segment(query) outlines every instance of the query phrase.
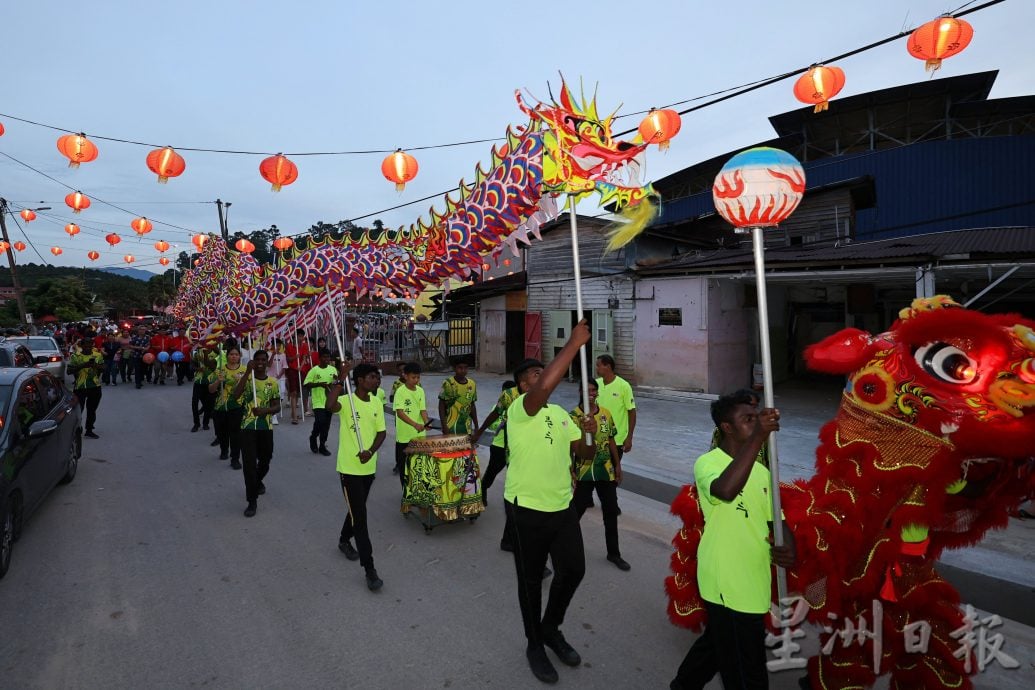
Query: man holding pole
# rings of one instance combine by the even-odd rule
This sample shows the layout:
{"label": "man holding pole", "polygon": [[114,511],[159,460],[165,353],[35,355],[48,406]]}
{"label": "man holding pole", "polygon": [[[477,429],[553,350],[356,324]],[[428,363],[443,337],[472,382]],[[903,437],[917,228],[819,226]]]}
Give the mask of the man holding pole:
{"label": "man holding pole", "polygon": [[771,564],[790,569],[796,561],[794,536],[783,522],[784,546],[771,546],[772,507],[769,472],[757,458],[771,433],[778,430],[780,414],[777,409],[756,410],[756,398],[748,391],[739,391],[712,402],[711,415],[722,436],[718,446],[697,459],[693,468],[705,524],[698,551],[698,586],[708,614],[707,627],[688,652],[669,687],[673,690],[703,689],[718,672],[725,688],[763,689],[768,687],[764,619],[771,608]]}
{"label": "man holding pole", "polygon": [[[244,517],[253,517],[256,513],[258,495],[264,494],[266,490],[263,480],[268,473],[273,451],[272,416],[280,411],[280,395],[278,382],[267,374],[268,353],[261,349],[256,351],[249,362],[244,376],[238,380],[232,395],[243,402],[244,412],[241,422],[240,444],[247,503]],[[246,390],[251,387],[250,395]]]}

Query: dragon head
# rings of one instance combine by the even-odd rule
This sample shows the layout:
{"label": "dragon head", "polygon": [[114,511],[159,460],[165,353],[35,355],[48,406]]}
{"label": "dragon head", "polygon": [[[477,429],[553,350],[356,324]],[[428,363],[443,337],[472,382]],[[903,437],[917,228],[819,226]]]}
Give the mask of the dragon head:
{"label": "dragon head", "polygon": [[547,192],[573,194],[580,198],[596,192],[602,205],[613,203],[618,207],[634,206],[656,194],[650,184],[642,184],[640,177],[646,144],[614,139],[611,130],[614,113],[602,118],[598,113],[595,95],[588,102],[584,95],[577,100],[562,78],[559,102],[551,96],[551,103],[540,102],[533,107],[526,105],[519,91],[515,94],[519,106],[532,120],[531,128],[543,130],[544,159],[542,188]]}
{"label": "dragon head", "polygon": [[[881,438],[889,449],[896,443],[900,446],[895,452],[911,456],[915,466],[924,467],[931,479],[952,478],[956,468],[935,466],[959,463],[957,478],[980,482],[1035,457],[1035,323],[1016,315],[989,315],[966,309],[946,296],[916,299],[887,332],[874,336],[856,329],[846,329],[805,350],[806,361],[815,370],[848,375],[840,419],[851,418],[873,438]],[[921,462],[922,447],[930,449],[930,467]]]}

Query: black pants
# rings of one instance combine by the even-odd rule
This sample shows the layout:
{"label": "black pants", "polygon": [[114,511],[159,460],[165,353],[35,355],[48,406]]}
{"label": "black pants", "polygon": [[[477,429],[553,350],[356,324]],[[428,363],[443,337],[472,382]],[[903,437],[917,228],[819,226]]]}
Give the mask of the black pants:
{"label": "black pants", "polygon": [[125,383],[129,380],[132,373],[130,366],[132,360],[125,356],[123,356],[118,363],[118,368],[119,376],[122,382]]}
{"label": "black pants", "polygon": [[366,502],[372,484],[375,478],[373,474],[367,475],[339,474],[342,490],[347,506],[347,515],[341,530],[339,543],[349,542],[354,536],[360,559],[360,563],[364,568],[373,567],[372,546],[369,535]]}
{"label": "black pants", "polygon": [[181,384],[186,380],[190,380],[190,363],[185,361],[174,362],[175,371],[178,385]]}
{"label": "black pants", "polygon": [[108,384],[117,385],[117,364],[113,358],[104,358],[104,367],[102,377],[102,382],[107,385]]}
{"label": "black pants", "polygon": [[259,485],[268,473],[273,453],[273,430],[256,430],[246,429],[240,431],[240,449],[246,493],[246,498],[249,504],[255,503],[259,494]]}
{"label": "black pants", "polygon": [[407,483],[407,465],[406,460],[407,458],[405,450],[409,443],[397,443],[395,445],[395,468],[400,481],[404,497]]}
{"label": "black pants", "polygon": [[194,426],[202,424],[207,428],[213,415],[214,394],[210,393],[207,384],[196,383],[193,385],[191,406]]}
{"label": "black pants", "polygon": [[605,534],[605,540],[608,556],[620,556],[617,522],[618,517],[617,490],[617,485],[615,481],[606,480],[598,481],[583,481],[579,480],[575,486],[573,502],[580,519],[591,504],[593,491],[595,490],[600,500]]}
{"label": "black pants", "polygon": [[133,361],[135,385],[138,387],[142,386],[144,378],[148,365],[144,363],[142,357],[138,355]]}
{"label": "black pants", "polygon": [[[543,645],[543,632],[558,629],[563,622],[566,611],[585,573],[584,547],[577,514],[572,507],[556,512],[545,512],[530,509],[505,501],[505,508],[513,524],[512,536],[518,585],[518,596],[525,632],[530,647]],[[553,562],[554,574],[545,611],[542,613],[542,579],[548,556]]]}
{"label": "black pants", "polygon": [[80,410],[86,409],[85,430],[88,432],[93,431],[96,419],[96,411],[102,396],[102,389],[100,386],[91,388],[81,388],[74,390],[79,402]]}
{"label": "black pants", "polygon": [[237,461],[240,456],[240,449],[241,423],[244,413],[243,409],[239,408],[234,410],[222,411],[217,410],[214,414],[215,430],[216,436],[220,443],[221,455],[229,455],[232,461]]}
{"label": "black pants", "polygon": [[323,408],[314,408],[314,419],[313,428],[310,437],[318,439],[320,448],[325,448],[331,424],[333,413]]}
{"label": "black pants", "polygon": [[[487,494],[496,477],[506,466],[506,449],[494,446],[490,446],[490,457],[488,466],[482,478],[482,488],[483,504],[487,506]],[[501,543],[506,544],[512,544],[512,523],[510,511],[505,510],[505,524]]]}
{"label": "black pants", "polygon": [[678,669],[676,677],[670,684],[671,690],[701,690],[718,673],[726,689],[762,690],[768,688],[766,661],[764,614],[753,614],[737,612],[724,606],[704,601],[709,618],[704,633],[695,641]]}

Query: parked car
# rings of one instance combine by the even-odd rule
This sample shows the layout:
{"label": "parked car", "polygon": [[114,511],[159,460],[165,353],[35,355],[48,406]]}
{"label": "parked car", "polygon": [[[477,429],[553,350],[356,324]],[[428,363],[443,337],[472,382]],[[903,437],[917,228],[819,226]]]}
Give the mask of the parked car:
{"label": "parked car", "polygon": [[43,500],[56,484],[70,482],[75,478],[82,449],[82,426],[80,409],[74,396],[61,381],[45,371],[33,368],[0,368],[0,465],[0,578],[4,577],[10,566],[14,543],[18,540],[25,520],[40,506]]}
{"label": "parked car", "polygon": [[4,339],[0,339],[0,367],[35,367],[35,359],[31,352],[24,345],[8,342]]}
{"label": "parked car", "polygon": [[59,379],[64,380],[67,365],[64,353],[54,338],[49,336],[23,336],[6,338],[8,342],[24,344],[31,352],[36,366],[47,371]]}

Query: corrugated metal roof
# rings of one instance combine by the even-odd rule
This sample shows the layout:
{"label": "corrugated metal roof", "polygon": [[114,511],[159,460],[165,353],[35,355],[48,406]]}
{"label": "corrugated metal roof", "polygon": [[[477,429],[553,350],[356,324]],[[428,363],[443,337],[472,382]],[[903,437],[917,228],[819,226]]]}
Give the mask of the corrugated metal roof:
{"label": "corrugated metal roof", "polygon": [[[893,263],[988,260],[993,259],[1035,259],[1035,227],[1007,227],[957,230],[835,246],[778,247],[765,250],[767,268],[849,264],[855,267]],[[736,248],[694,253],[661,263],[637,266],[637,272],[653,274],[694,271],[706,271],[716,268],[747,268],[753,266],[753,256],[750,249]]]}

